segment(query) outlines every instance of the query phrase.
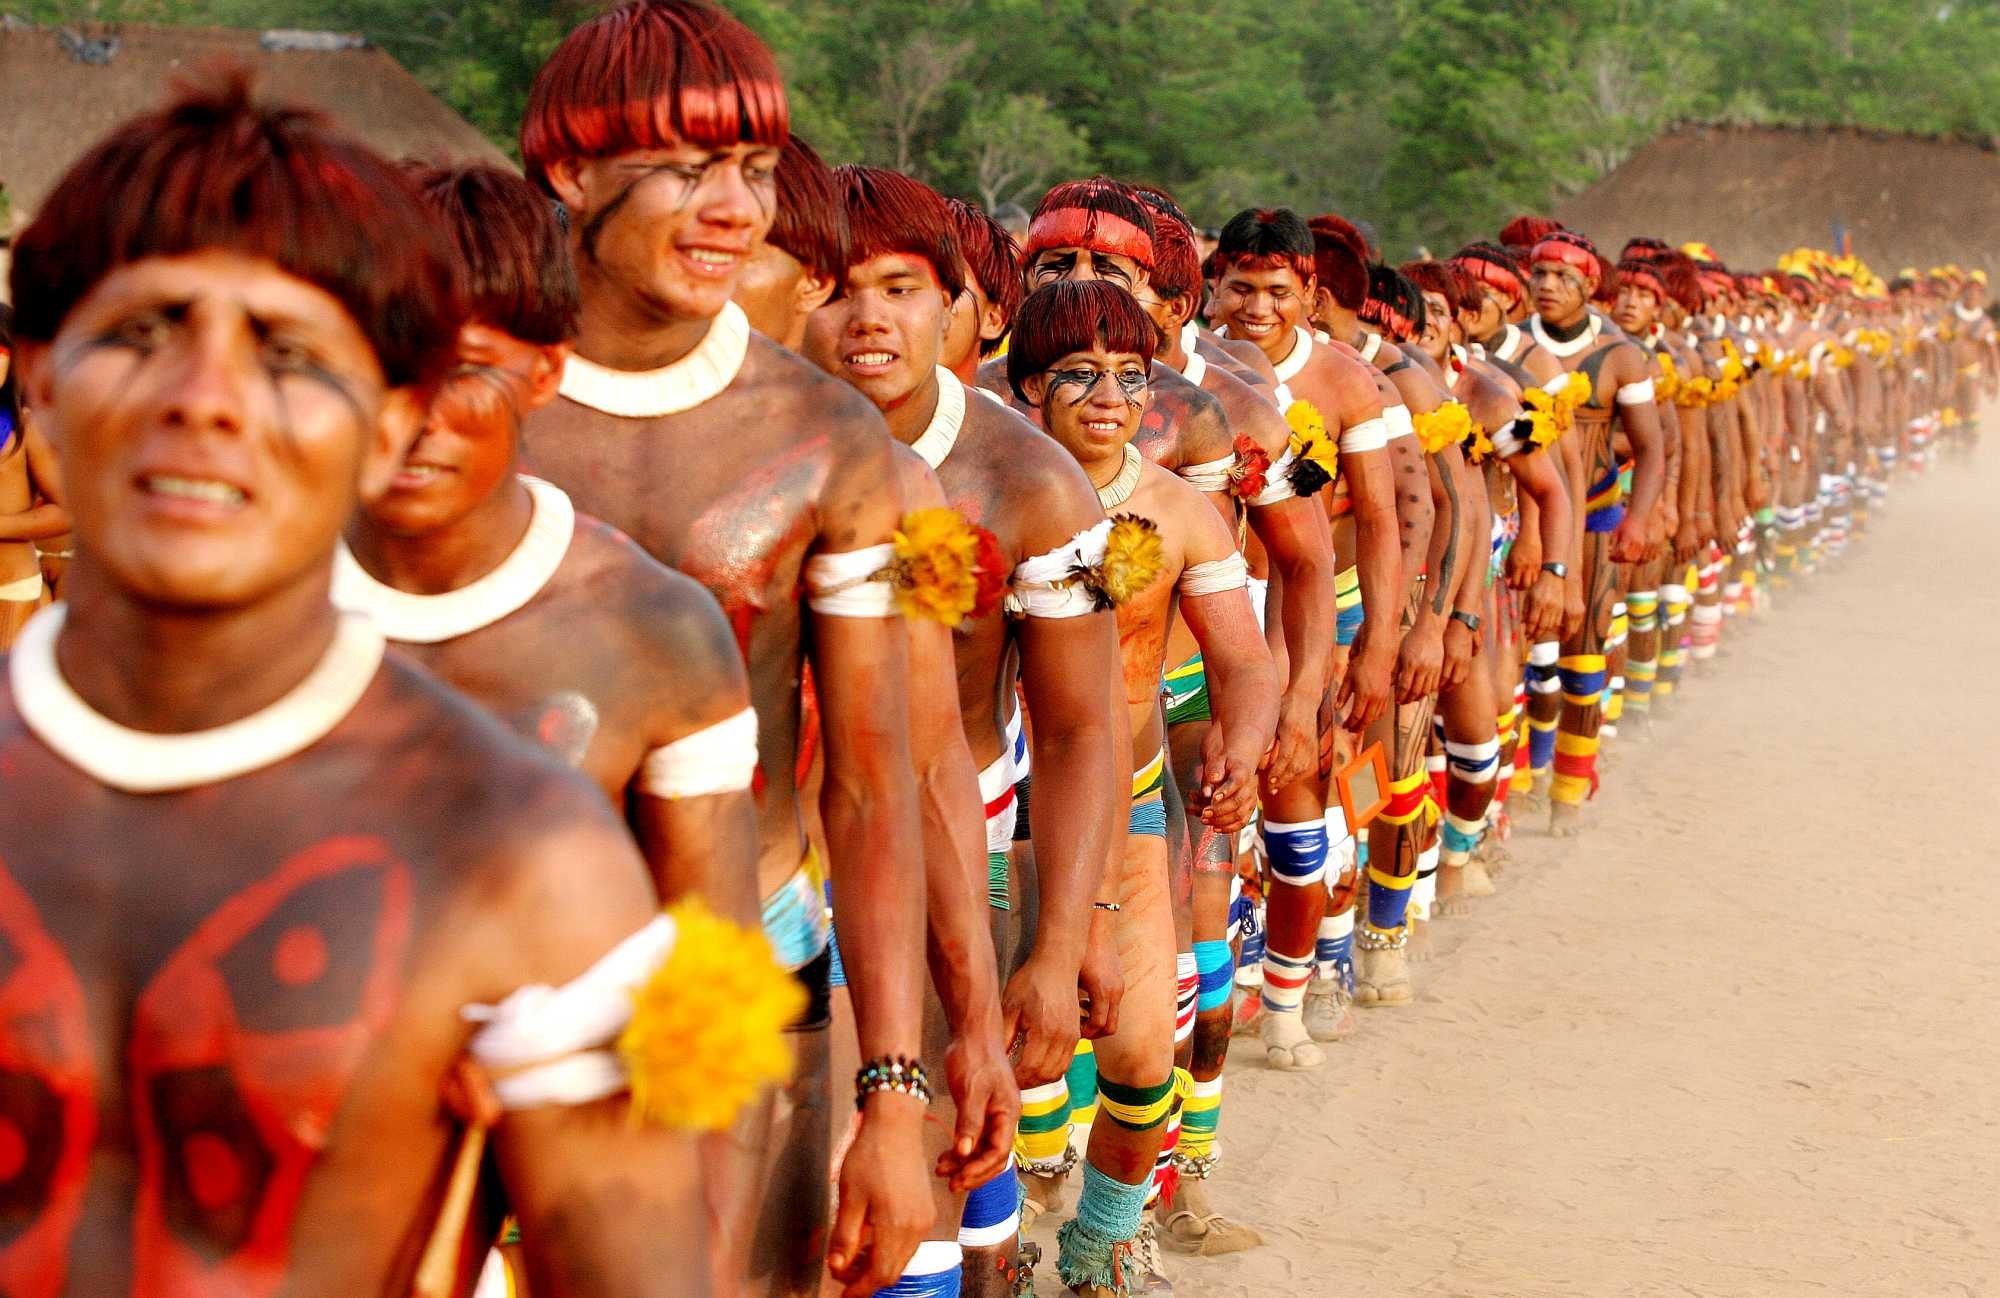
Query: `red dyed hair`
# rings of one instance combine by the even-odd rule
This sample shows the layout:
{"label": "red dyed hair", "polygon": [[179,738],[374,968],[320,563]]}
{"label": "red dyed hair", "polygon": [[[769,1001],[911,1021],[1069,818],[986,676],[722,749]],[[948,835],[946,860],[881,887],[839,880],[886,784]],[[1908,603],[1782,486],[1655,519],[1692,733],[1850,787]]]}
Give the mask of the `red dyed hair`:
{"label": "red dyed hair", "polygon": [[1478,311],[1479,303],[1478,291],[1471,278],[1465,271],[1453,263],[1435,260],[1419,260],[1405,263],[1396,269],[1422,292],[1440,295],[1453,313]]}
{"label": "red dyed hair", "polygon": [[1308,223],[1313,239],[1315,272],[1319,287],[1326,289],[1344,310],[1358,311],[1366,299],[1368,290],[1370,251],[1366,238],[1348,220],[1335,214],[1327,213],[1312,218]]}
{"label": "red dyed hair", "polygon": [[527,342],[550,345],[572,340],[578,324],[579,292],[564,233],[549,198],[514,172],[483,164],[452,167],[413,167],[410,174],[456,251],[469,316]]}
{"label": "red dyed hair", "polygon": [[1303,284],[1315,276],[1313,236],[1305,221],[1289,208],[1267,209],[1245,209],[1230,219],[1221,231],[1217,249],[1220,269],[1292,269]]}
{"label": "red dyed hair", "polygon": [[850,233],[840,187],[833,171],[806,141],[792,134],[784,146],[775,172],[776,208],[767,241],[819,276],[833,281],[838,296],[848,262]]}
{"label": "red dyed hair", "polygon": [[1514,255],[1500,245],[1484,242],[1476,242],[1463,248],[1450,259],[1477,285],[1488,285],[1518,304],[1526,295],[1526,272]]}
{"label": "red dyed hair", "polygon": [[10,277],[17,336],[50,341],[74,305],[115,269],[144,259],[225,250],[267,261],[339,299],[372,346],[391,386],[411,386],[436,378],[451,362],[464,309],[454,256],[441,230],[402,169],[337,131],[326,117],[307,107],[255,103],[248,72],[236,69],[182,91],[159,110],[131,119],[102,139],[66,172],[15,244]]}
{"label": "red dyed hair", "polygon": [[1567,229],[1562,223],[1552,218],[1529,215],[1521,215],[1511,220],[1499,231],[1499,243],[1511,250],[1517,249],[1525,251],[1532,248],[1553,233]]}
{"label": "red dyed hair", "polygon": [[953,221],[943,196],[914,178],[891,170],[852,163],[838,168],[834,173],[841,190],[850,232],[849,268],[879,256],[900,254],[925,258],[949,303],[964,291],[961,250],[953,231]]}
{"label": "red dyed hair", "polygon": [[1695,264],[1688,254],[1670,248],[1654,254],[1648,259],[1658,271],[1667,295],[1690,314],[1699,313],[1703,303],[1703,294]]}
{"label": "red dyed hair", "polygon": [[[962,200],[946,199],[947,209],[965,264],[989,301],[1000,308],[1004,319],[1011,322],[1019,307],[1023,292],[1020,247],[1012,235],[986,212]],[[990,355],[1000,347],[1002,339],[982,339],[980,349],[982,356]]]}
{"label": "red dyed hair", "polygon": [[1007,358],[1009,382],[1017,396],[1026,401],[1024,382],[1033,375],[1043,373],[1063,357],[1099,346],[1114,353],[1136,353],[1150,367],[1158,336],[1154,323],[1127,290],[1106,280],[1064,281],[1047,284],[1027,296],[1016,318]]}
{"label": "red dyed hair", "polygon": [[1154,265],[1149,278],[1151,285],[1163,299],[1171,301],[1198,291],[1203,282],[1202,262],[1191,221],[1170,195],[1156,187],[1138,185],[1133,187],[1135,195],[1151,211],[1154,221]]}
{"label": "red dyed hair", "polygon": [[1663,303],[1670,298],[1659,267],[1654,261],[1638,258],[1627,258],[1619,263],[1617,269],[1621,285],[1627,284],[1647,290]]}
{"label": "red dyed hair", "polygon": [[1585,236],[1565,230],[1559,230],[1536,242],[1529,258],[1531,265],[1552,262],[1570,266],[1600,285],[1606,280],[1605,265],[1592,244]]}
{"label": "red dyed hair", "polygon": [[549,167],[563,159],[608,157],[643,149],[667,148],[683,142],[715,149],[748,141],[778,149],[790,133],[788,104],[777,63],[769,50],[742,22],[702,0],[632,0],[571,31],[536,74],[521,128],[521,152],[527,177],[546,188]]}
{"label": "red dyed hair", "polygon": [[1155,225],[1150,211],[1129,185],[1102,175],[1088,179],[1061,183],[1051,188],[1037,205],[1023,249],[1024,264],[1051,247],[1083,247],[1130,258],[1150,272],[1154,262]]}

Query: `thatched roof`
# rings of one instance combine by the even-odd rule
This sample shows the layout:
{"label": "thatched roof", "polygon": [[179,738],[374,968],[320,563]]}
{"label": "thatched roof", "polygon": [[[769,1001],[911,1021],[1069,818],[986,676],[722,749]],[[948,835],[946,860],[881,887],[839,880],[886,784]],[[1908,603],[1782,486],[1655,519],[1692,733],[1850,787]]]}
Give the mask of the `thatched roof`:
{"label": "thatched roof", "polygon": [[264,32],[119,23],[41,27],[9,22],[0,25],[0,177],[11,198],[15,228],[23,225],[63,171],[93,141],[121,121],[158,105],[174,83],[219,57],[252,69],[260,96],[309,103],[330,111],[343,125],[391,157],[415,156],[507,162],[503,153],[429,91],[389,55],[356,37],[328,33]]}
{"label": "thatched roof", "polygon": [[1830,247],[1836,226],[1851,232],[1853,251],[1886,278],[1905,266],[1925,267],[1952,262],[2000,274],[2000,155],[1991,139],[1916,136],[1841,127],[1791,127],[1687,124],[1672,126],[1587,190],[1558,208],[1556,217],[1590,235],[1609,256],[1631,236],[1648,235],[1678,242],[1708,241],[1733,268],[1767,269],[1783,251],[1802,245]]}

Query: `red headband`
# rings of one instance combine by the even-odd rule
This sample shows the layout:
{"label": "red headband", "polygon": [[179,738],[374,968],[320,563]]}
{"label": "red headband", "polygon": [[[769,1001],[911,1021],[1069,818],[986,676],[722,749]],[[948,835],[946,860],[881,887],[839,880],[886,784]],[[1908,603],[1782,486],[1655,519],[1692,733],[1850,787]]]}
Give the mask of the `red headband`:
{"label": "red headband", "polygon": [[1586,281],[1596,282],[1601,278],[1597,257],[1587,249],[1567,240],[1548,237],[1535,245],[1530,256],[1531,264],[1551,262],[1568,266],[1578,271]]}
{"label": "red headband", "polygon": [[1040,252],[1055,248],[1084,248],[1093,252],[1125,256],[1150,271],[1153,263],[1153,240],[1142,228],[1115,214],[1095,209],[1070,207],[1049,211],[1035,219],[1028,233],[1023,251],[1024,262],[1032,261]]}
{"label": "red headband", "polygon": [[1509,269],[1483,257],[1465,257],[1454,262],[1474,280],[1498,290],[1517,302],[1524,296],[1524,288],[1520,277]]}
{"label": "red headband", "polygon": [[1621,281],[1652,292],[1656,298],[1663,302],[1667,301],[1669,297],[1663,281],[1651,267],[1636,267],[1626,264],[1620,266],[1618,273]]}

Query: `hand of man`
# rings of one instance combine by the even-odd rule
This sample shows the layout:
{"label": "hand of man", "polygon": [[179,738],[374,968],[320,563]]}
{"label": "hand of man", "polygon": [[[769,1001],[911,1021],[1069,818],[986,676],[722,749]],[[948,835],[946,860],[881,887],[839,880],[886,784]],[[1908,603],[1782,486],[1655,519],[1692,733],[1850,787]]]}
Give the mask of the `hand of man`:
{"label": "hand of man", "polygon": [[865,1298],[895,1282],[935,1217],[930,1192],[923,1173],[922,1148],[923,1105],[910,1095],[879,1093],[869,1098],[839,1173],[838,1206],[826,1260],[830,1273],[843,1285],[842,1298]]}
{"label": "hand of man", "polygon": [[990,1020],[978,1029],[965,1024],[946,1049],[944,1074],[958,1114],[953,1144],[938,1156],[934,1174],[947,1180],[955,1194],[987,1182],[1002,1171],[1012,1154],[1013,1135],[1020,1115],[1019,1090],[1004,1050],[998,1024]]}

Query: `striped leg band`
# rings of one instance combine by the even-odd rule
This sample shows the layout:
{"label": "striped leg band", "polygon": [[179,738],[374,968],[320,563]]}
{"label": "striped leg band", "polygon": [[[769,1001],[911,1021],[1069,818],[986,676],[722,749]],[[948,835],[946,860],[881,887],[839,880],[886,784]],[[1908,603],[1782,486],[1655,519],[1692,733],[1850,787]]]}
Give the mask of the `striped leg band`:
{"label": "striped leg band", "polygon": [[1192,950],[1176,953],[1176,1011],[1174,1040],[1177,1045],[1191,1038],[1195,1023],[1200,982],[1196,955]]}
{"label": "striped leg band", "polygon": [[1305,886],[1319,881],[1325,876],[1328,847],[1326,820],[1322,817],[1295,823],[1264,822],[1261,835],[1266,860],[1275,878],[1294,885]]}
{"label": "striped leg band", "polygon": [[994,1247],[1005,1243],[1018,1233],[1021,1189],[1015,1169],[1010,1165],[994,1178],[972,1190],[967,1197],[958,1234],[958,1243],[964,1248]]}
{"label": "striped leg band", "polygon": [[950,1298],[961,1293],[963,1253],[959,1243],[946,1241],[926,1241],[920,1244],[899,1278],[894,1284],[875,1291],[875,1298]]}

